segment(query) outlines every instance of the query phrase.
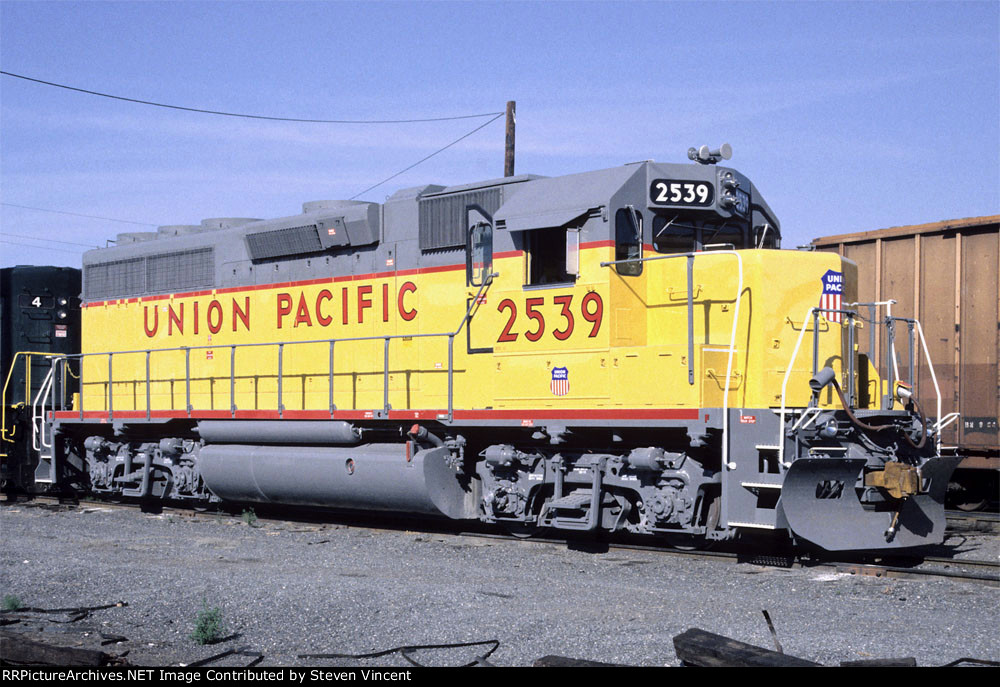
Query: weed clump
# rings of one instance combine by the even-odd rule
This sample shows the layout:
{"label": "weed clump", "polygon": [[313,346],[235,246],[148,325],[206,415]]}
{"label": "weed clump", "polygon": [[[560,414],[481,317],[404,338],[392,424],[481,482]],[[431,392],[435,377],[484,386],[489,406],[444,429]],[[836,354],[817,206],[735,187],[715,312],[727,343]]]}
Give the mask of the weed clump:
{"label": "weed clump", "polygon": [[23,606],[23,602],[17,595],[8,594],[3,596],[2,605],[2,609],[5,611],[15,611],[21,609]]}
{"label": "weed clump", "polygon": [[242,515],[242,519],[248,526],[252,527],[256,527],[258,519],[253,509],[252,508],[243,510]]}
{"label": "weed clump", "polygon": [[196,621],[194,630],[189,637],[197,643],[203,645],[216,643],[222,639],[225,631],[223,626],[221,610],[217,607],[209,608],[204,598],[202,608],[199,612]]}

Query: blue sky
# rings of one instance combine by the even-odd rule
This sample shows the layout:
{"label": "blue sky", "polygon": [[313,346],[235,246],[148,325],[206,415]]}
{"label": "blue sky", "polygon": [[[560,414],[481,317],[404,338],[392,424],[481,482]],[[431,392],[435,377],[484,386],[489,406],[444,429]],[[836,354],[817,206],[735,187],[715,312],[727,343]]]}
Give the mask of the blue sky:
{"label": "blue sky", "polygon": [[[802,244],[817,236],[1000,212],[1000,2],[739,2],[516,3],[16,2],[0,1],[0,67],[5,71],[127,97],[200,108],[298,118],[351,119],[432,117],[503,110],[506,100],[517,100],[517,172],[558,176],[644,159],[679,163],[691,145],[732,143],[732,165],[751,177],[782,221],[786,247]],[[0,76],[0,264],[78,264],[83,247],[51,240],[99,245],[119,232],[154,228],[18,208],[28,206],[160,225],[197,223],[205,217],[274,217],[296,214],[303,201],[353,196],[487,121],[479,120],[372,126],[265,122],[167,110],[90,96]],[[461,183],[503,175],[503,118],[362,198],[379,202],[398,188],[427,183]]]}

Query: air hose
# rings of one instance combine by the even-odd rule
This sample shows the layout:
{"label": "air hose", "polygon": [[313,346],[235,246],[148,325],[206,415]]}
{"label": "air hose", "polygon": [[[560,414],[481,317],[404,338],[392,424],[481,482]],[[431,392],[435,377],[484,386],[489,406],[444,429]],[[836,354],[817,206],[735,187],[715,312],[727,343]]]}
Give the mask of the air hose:
{"label": "air hose", "polygon": [[[851,422],[861,430],[874,433],[895,428],[893,424],[877,425],[870,425],[863,422],[854,415],[841,389],[837,380],[834,378],[830,380],[835,389],[845,411]],[[921,425],[921,434],[919,442],[914,442],[904,429],[900,432],[905,442],[916,450],[920,450],[925,446],[927,437],[927,427],[926,418],[917,400],[911,396],[910,402],[919,416]]]}

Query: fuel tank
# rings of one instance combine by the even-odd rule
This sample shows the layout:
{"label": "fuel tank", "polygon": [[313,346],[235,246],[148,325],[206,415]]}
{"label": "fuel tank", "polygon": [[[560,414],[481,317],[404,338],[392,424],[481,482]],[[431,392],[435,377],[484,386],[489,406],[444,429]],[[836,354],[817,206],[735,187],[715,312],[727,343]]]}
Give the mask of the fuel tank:
{"label": "fuel tank", "polygon": [[232,501],[404,512],[445,516],[458,519],[476,517],[476,495],[469,480],[449,463],[450,453],[445,446],[415,451],[413,443],[371,444],[347,447],[312,446],[206,445],[199,452],[198,467],[206,486],[219,498]]}

